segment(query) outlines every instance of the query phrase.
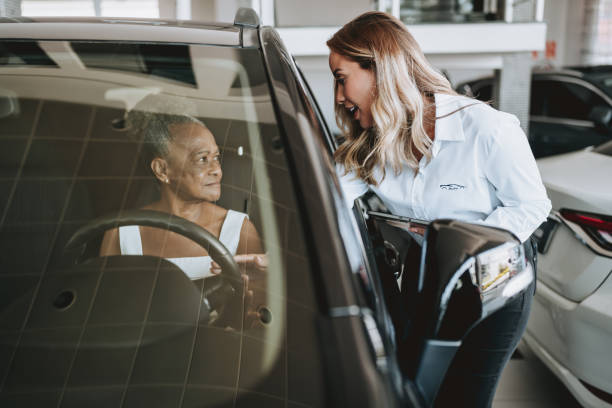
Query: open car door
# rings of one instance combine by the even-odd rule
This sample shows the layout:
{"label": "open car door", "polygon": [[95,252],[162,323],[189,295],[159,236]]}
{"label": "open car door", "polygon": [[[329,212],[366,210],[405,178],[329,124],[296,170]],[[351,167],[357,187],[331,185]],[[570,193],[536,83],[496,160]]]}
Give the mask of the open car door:
{"label": "open car door", "polygon": [[[368,258],[379,279],[385,302],[395,329],[396,354],[404,379],[422,398],[425,405],[431,405],[461,342],[471,329],[529,288],[535,277],[532,263],[520,241],[509,232],[501,229],[453,220],[436,220],[426,225],[421,222],[391,215],[380,199],[372,192],[356,200],[353,208],[366,248]],[[415,232],[423,227],[424,235]]]}

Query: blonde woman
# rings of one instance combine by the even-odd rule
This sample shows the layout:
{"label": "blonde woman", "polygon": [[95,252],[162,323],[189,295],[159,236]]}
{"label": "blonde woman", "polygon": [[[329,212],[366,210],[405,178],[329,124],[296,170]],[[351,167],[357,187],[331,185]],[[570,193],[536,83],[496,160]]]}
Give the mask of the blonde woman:
{"label": "blonde woman", "polygon": [[[551,207],[526,138],[515,116],[495,110],[488,105],[456,94],[445,77],[429,64],[415,40],[400,21],[385,13],[369,12],[354,19],[341,28],[327,43],[330,50],[329,65],[335,79],[335,107],[337,122],[345,137],[335,154],[342,186],[349,205],[369,189],[375,192],[393,213],[427,220],[450,218],[486,224],[507,229],[524,242],[545,219]],[[436,406],[490,407],[500,374],[516,346],[525,327],[531,302],[532,290],[487,319],[467,336],[450,368],[438,395]]]}

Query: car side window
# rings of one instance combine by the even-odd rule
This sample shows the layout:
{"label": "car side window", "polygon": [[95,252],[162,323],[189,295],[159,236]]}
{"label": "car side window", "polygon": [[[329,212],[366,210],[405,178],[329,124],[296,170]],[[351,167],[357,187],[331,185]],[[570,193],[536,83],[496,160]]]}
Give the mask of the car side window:
{"label": "car side window", "polygon": [[554,118],[571,119],[588,121],[590,112],[593,107],[597,105],[607,105],[605,101],[601,97],[582,85],[564,81],[552,80],[533,81],[532,88],[531,106],[530,113],[534,115],[548,116]]}
{"label": "car side window", "polygon": [[532,81],[531,85],[530,108],[530,115],[535,116],[546,116],[545,111],[545,101],[547,100],[547,96],[544,87],[545,87],[542,81]]}

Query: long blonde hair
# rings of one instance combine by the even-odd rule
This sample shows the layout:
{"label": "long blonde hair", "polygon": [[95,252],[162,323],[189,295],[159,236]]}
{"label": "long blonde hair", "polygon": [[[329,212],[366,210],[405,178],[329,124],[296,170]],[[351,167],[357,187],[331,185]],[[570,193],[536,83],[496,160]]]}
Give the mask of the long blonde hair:
{"label": "long blonde hair", "polygon": [[382,12],[367,12],[357,17],[342,27],[327,43],[330,50],[360,64],[361,68],[373,70],[376,80],[376,91],[371,108],[373,127],[363,130],[342,105],[335,105],[336,121],[345,139],[335,153],[335,160],[344,165],[346,171],[354,171],[358,177],[371,184],[378,184],[373,174],[376,167],[381,168],[384,176],[386,164],[390,163],[395,173],[399,173],[404,163],[414,170],[418,169],[418,160],[412,148],[430,160],[432,140],[428,136],[424,128],[425,96],[432,97],[434,93],[456,94],[447,79],[428,62],[419,46],[402,22],[390,15]]}

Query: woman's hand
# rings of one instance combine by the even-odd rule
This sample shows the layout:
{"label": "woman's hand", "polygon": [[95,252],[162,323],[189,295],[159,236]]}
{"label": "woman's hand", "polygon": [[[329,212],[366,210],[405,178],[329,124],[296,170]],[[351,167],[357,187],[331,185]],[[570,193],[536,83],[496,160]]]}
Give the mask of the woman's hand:
{"label": "woman's hand", "polygon": [[395,227],[401,228],[411,232],[416,233],[423,236],[425,234],[426,228],[424,225],[408,222],[401,221],[387,220],[386,222],[390,225],[394,226]]}
{"label": "woman's hand", "polygon": [[[234,257],[241,270],[244,287],[245,298],[244,299],[244,309],[246,312],[244,323],[246,328],[254,328],[263,327],[260,317],[259,308],[266,303],[265,291],[266,287],[266,273],[268,266],[268,258],[267,254],[241,254]],[[218,275],[221,271],[221,266],[212,260],[210,272]]]}
{"label": "woman's hand", "polygon": [[[268,266],[268,259],[267,254],[243,254],[239,255],[235,255],[234,259],[244,273],[249,271],[253,272],[256,271],[263,272],[267,270]],[[214,274],[218,274],[221,272],[221,268],[219,264],[212,260],[210,272]]]}
{"label": "woman's hand", "polygon": [[410,231],[414,233],[416,233],[420,235],[424,235],[426,230],[426,227],[419,225],[412,225],[407,229]]}

